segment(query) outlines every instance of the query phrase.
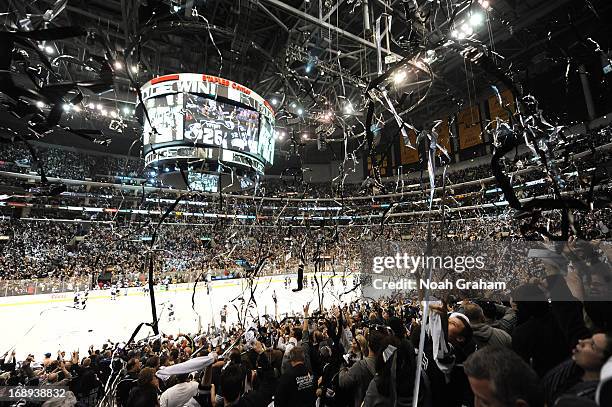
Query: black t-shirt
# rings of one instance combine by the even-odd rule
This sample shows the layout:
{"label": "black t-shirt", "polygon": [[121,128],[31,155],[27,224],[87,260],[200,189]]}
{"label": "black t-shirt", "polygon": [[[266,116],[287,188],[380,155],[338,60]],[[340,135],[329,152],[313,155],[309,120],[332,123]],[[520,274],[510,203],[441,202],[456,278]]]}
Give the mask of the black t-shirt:
{"label": "black t-shirt", "polygon": [[154,386],[137,386],[131,390],[127,404],[127,407],[154,407],[159,406],[157,390]]}
{"label": "black t-shirt", "polygon": [[308,371],[303,363],[291,367],[280,378],[275,398],[275,406],[284,407],[311,407],[315,405],[316,397],[316,387],[314,382],[314,378]]}

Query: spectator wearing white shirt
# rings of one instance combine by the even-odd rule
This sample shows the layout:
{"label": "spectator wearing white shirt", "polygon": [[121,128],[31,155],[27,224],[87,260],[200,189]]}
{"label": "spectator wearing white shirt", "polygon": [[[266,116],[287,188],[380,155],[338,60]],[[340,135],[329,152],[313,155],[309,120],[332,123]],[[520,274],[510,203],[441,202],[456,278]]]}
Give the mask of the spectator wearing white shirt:
{"label": "spectator wearing white shirt", "polygon": [[176,375],[177,380],[177,384],[163,392],[160,398],[160,407],[181,407],[188,403],[190,399],[198,394],[198,385],[197,381],[189,381],[189,375],[187,374]]}

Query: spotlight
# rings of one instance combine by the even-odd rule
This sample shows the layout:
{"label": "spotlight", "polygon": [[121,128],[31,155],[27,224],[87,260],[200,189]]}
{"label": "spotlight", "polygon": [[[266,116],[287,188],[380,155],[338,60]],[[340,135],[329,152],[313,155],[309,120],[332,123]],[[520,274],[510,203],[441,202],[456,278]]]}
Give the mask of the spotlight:
{"label": "spotlight", "polygon": [[312,71],[312,67],[311,65],[307,65],[305,69],[306,74],[307,73],[310,73]]}
{"label": "spotlight", "polygon": [[479,0],[479,2],[482,8],[486,10],[488,10],[490,6],[490,4],[488,0]]}
{"label": "spotlight", "polygon": [[47,54],[52,55],[55,53],[55,49],[51,46],[45,46],[45,48],[44,49]]}
{"label": "spotlight", "polygon": [[484,18],[483,14],[478,12],[474,12],[470,17],[470,25],[471,23],[472,27],[476,27],[483,23]]}
{"label": "spotlight", "polygon": [[92,102],[91,101],[88,105],[88,108],[92,110],[94,110],[96,107],[96,105]]}
{"label": "spotlight", "polygon": [[136,65],[132,65],[130,68],[131,72],[134,73],[138,73],[138,66]]}
{"label": "spotlight", "polygon": [[123,107],[123,113],[127,115],[130,114],[131,110],[128,106],[124,106],[126,107]]}
{"label": "spotlight", "polygon": [[96,109],[97,107],[97,110],[101,111],[103,110],[103,106],[101,104],[97,104]]}
{"label": "spotlight", "polygon": [[297,106],[295,102],[293,102],[292,104],[291,102],[291,107],[294,108],[298,107]]}
{"label": "spotlight", "polygon": [[101,109],[101,112],[102,116],[107,116],[108,114],[108,112],[107,111],[103,109],[102,111]]}
{"label": "spotlight", "polygon": [[465,24],[463,28],[465,34],[467,35],[465,36],[471,36],[474,32],[472,28],[473,27],[467,26],[467,28],[465,28]]}
{"label": "spotlight", "polygon": [[404,70],[400,70],[393,75],[393,80],[396,85],[400,84],[401,83],[405,80],[407,75],[405,71]]}
{"label": "spotlight", "polygon": [[354,109],[352,103],[348,101],[344,107],[344,113],[349,115],[354,113]]}
{"label": "spotlight", "polygon": [[271,104],[275,106],[278,104],[278,100],[276,98],[272,98],[274,99],[271,99]]}
{"label": "spotlight", "polygon": [[41,101],[37,101],[36,104],[37,107],[41,109],[46,105]]}
{"label": "spotlight", "polygon": [[455,38],[459,38],[458,37],[459,32],[457,30],[453,30],[451,33],[451,37]]}
{"label": "spotlight", "polygon": [[298,115],[302,115],[304,112],[302,108],[298,108],[300,109],[297,109],[297,113]]}
{"label": "spotlight", "polygon": [[65,104],[64,103],[62,107],[63,109],[63,110],[67,112],[71,110],[71,105],[66,103]]}
{"label": "spotlight", "polygon": [[123,69],[123,66],[121,62],[117,60],[117,61],[114,62],[114,65],[115,69],[119,70]]}
{"label": "spotlight", "polygon": [[308,140],[308,136],[309,137],[307,133],[304,133],[302,136],[302,140]]}
{"label": "spotlight", "polygon": [[113,118],[117,118],[117,116],[118,116],[116,111],[114,110],[113,109],[110,113],[110,116]]}

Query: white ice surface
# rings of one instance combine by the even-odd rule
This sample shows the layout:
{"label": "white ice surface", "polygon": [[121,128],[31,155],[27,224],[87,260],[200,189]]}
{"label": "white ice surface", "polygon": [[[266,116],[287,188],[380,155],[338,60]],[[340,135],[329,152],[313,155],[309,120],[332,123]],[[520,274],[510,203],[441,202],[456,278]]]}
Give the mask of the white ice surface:
{"label": "white ice surface", "polygon": [[[0,298],[0,354],[15,348],[18,361],[33,353],[37,360],[42,360],[44,353],[51,352],[54,358],[60,349],[66,352],[67,358],[74,350],[79,350],[81,356],[86,355],[89,345],[100,346],[109,339],[115,342],[126,342],[140,322],[151,322],[150,297],[138,288],[128,289],[127,297],[123,288],[115,301],[110,300],[110,290],[90,291],[86,310],[73,309],[73,293]],[[258,306],[251,308],[252,316],[274,315],[273,290],[277,294],[279,319],[286,313],[301,312],[304,304],[311,301],[311,310],[319,308],[316,288],[306,287],[300,292],[291,292],[296,286],[296,278],[293,274],[291,285],[287,290],[284,283],[285,275],[260,278],[254,296]],[[170,285],[169,291],[156,290],[155,296],[161,332],[175,335],[180,332],[191,333],[198,331],[198,315],[193,311],[191,300],[194,284]],[[205,284],[199,282],[195,297],[195,309],[199,315],[202,329],[213,323],[220,325],[220,311],[223,305],[228,305],[228,325],[237,321],[237,313],[232,304],[240,308],[240,300],[235,298],[243,295],[246,302],[251,296],[244,279],[211,282],[211,295],[206,294]],[[334,286],[327,284],[324,296],[324,306],[328,307],[339,302],[339,295],[352,287],[352,278],[348,278],[348,288],[342,287],[340,276],[333,277]],[[167,308],[168,303],[174,304],[175,320],[169,322]],[[151,328],[143,327],[136,339],[152,334]],[[359,293],[355,291],[342,297],[342,302],[349,301]]]}

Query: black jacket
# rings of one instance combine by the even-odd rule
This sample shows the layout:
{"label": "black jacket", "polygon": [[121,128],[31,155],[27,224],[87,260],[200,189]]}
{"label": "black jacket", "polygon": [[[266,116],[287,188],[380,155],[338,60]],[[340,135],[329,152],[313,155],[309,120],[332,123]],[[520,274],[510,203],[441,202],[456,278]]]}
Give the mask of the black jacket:
{"label": "black jacket", "polygon": [[514,329],[512,337],[512,349],[526,361],[532,367],[539,377],[543,377],[549,370],[556,366],[568,357],[571,352],[570,348],[552,312],[549,311],[541,315],[533,316],[525,322],[519,325]]}
{"label": "black jacket", "polygon": [[128,372],[126,376],[118,382],[116,394],[117,402],[118,407],[123,407],[127,406],[127,402],[131,391],[137,384],[138,372]]}

